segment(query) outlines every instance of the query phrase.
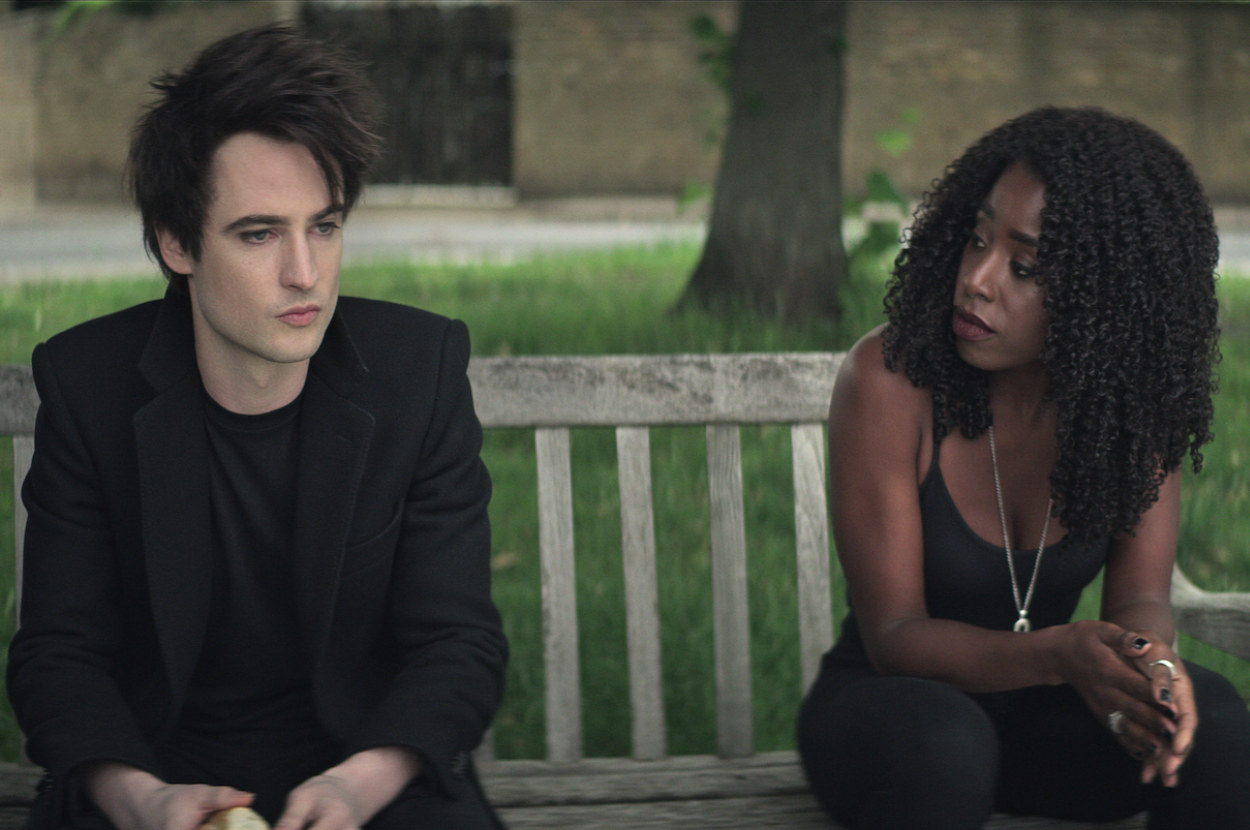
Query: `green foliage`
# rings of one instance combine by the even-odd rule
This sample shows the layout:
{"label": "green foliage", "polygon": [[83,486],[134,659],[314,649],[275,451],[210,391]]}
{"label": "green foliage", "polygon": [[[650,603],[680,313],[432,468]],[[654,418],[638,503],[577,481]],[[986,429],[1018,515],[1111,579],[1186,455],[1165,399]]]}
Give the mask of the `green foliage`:
{"label": "green foliage", "polygon": [[161,6],[176,0],[64,0],[59,5],[59,9],[54,26],[55,31],[62,31],[82,18],[106,8],[110,8],[126,14],[149,16],[154,14]]}
{"label": "green foliage", "polygon": [[[669,313],[700,251],[695,244],[547,256],[507,265],[379,265],[345,269],[344,292],[414,303],[467,321],[477,355],[716,352],[845,349],[880,320],[884,270],[866,268],[844,287],[841,324],[783,325],[745,310],[723,317],[692,310]],[[664,680],[671,752],[714,752],[716,742],[706,475],[702,430],[666,427],[651,433]],[[744,428],[742,450],[757,745],[762,749],[791,749],[799,689],[792,488],[788,429]],[[586,748],[590,755],[627,754],[630,735],[619,512],[614,439],[610,430],[576,430],[571,437]],[[496,486],[492,503],[494,592],[513,648],[506,698],[494,730],[501,757],[542,757],[544,750],[542,629],[533,435],[525,430],[491,430],[483,451]],[[1203,587],[1250,590],[1250,562],[1244,554],[1250,534],[1250,279],[1230,279],[1222,284],[1225,362],[1216,418],[1217,439],[1207,452],[1207,470],[1187,479],[1179,557],[1187,572]],[[0,362],[25,362],[34,343],[75,322],[161,295],[163,282],[152,278],[137,281],[51,284],[0,288]],[[12,633],[12,464],[10,443],[0,440],[0,601],[10,612],[0,617],[0,643]],[[1188,642],[1185,653],[1231,677],[1244,695],[1250,695],[1250,665]],[[19,740],[7,706],[0,706],[0,755],[15,758]],[[845,613],[843,580],[835,564],[832,597],[836,621]],[[1090,593],[1083,609],[1097,615],[1097,593]]]}
{"label": "green foliage", "polygon": [[707,76],[727,97],[730,93],[731,72],[734,50],[734,36],[724,30],[712,16],[706,13],[702,13],[691,18],[688,30],[701,46],[698,59],[703,66]]}
{"label": "green foliage", "polygon": [[[862,224],[862,232],[852,241],[848,239],[848,256],[852,273],[879,268],[887,261],[892,259],[899,247],[903,222],[909,213],[909,200],[899,189],[886,169],[875,165],[867,174],[865,180],[865,195],[861,198],[850,198],[845,201],[847,214],[853,217],[857,216]],[[921,121],[921,112],[915,107],[901,111],[896,124],[878,132],[875,137],[876,146],[893,160],[901,157],[911,147],[914,129]]]}

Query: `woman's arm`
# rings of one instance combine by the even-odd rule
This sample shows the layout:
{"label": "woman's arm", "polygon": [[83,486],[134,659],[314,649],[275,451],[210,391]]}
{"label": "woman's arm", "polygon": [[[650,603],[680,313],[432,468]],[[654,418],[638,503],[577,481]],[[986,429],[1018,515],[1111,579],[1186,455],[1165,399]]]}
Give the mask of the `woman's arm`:
{"label": "woman's arm", "polygon": [[1116,540],[1108,559],[1103,586],[1102,619],[1142,633],[1151,644],[1132,659],[1139,672],[1150,681],[1150,696],[1144,701],[1128,701],[1122,744],[1146,755],[1142,778],[1148,781],[1157,776],[1166,784],[1174,785],[1179,769],[1189,751],[1198,720],[1192,688],[1183,663],[1171,647],[1176,634],[1169,595],[1179,529],[1181,474],[1179,469],[1168,474],[1161,485],[1158,499],[1143,515],[1133,535]]}

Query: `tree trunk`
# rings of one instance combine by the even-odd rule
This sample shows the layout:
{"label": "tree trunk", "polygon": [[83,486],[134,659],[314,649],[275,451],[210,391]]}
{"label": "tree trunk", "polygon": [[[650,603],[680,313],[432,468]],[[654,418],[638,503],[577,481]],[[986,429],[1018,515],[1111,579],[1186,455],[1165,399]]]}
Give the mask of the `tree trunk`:
{"label": "tree trunk", "polygon": [[838,290],[847,272],[841,232],[840,144],[843,94],[844,4],[824,0],[742,1],[731,72],[731,115],[714,194],[707,238],[700,260],[680,301],[710,308],[745,305],[785,319],[838,315]]}

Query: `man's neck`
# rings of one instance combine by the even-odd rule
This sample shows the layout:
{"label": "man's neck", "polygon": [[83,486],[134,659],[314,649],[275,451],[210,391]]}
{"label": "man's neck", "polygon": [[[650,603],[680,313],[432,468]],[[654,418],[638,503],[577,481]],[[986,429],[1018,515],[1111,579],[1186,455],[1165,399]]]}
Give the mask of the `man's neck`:
{"label": "man's neck", "polygon": [[240,414],[258,414],[278,409],[296,399],[302,391],[307,377],[309,361],[291,364],[267,364],[263,366],[234,366],[227,369],[197,357],[204,388],[213,400],[227,410]]}

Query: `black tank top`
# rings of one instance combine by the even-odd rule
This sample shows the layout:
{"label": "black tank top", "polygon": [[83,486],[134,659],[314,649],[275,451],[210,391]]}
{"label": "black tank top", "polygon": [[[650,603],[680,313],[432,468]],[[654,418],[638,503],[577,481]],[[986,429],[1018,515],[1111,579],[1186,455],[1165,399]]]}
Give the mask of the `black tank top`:
{"label": "black tank top", "polygon": [[[940,441],[935,446],[929,470],[919,489],[923,533],[925,598],[930,617],[955,620],[990,629],[1011,630],[1018,617],[1003,547],[979,536],[963,520],[948,490],[939,465]],[[1070,535],[1045,549],[1028,613],[1034,629],[1069,622],[1084,588],[1093,580],[1105,562],[1110,545],[1109,538],[1090,545],[1079,545]],[[840,637],[828,656],[837,664],[868,664],[853,608],[842,623]],[[1037,552],[1035,548],[1012,552],[1022,599],[1032,575]]]}

